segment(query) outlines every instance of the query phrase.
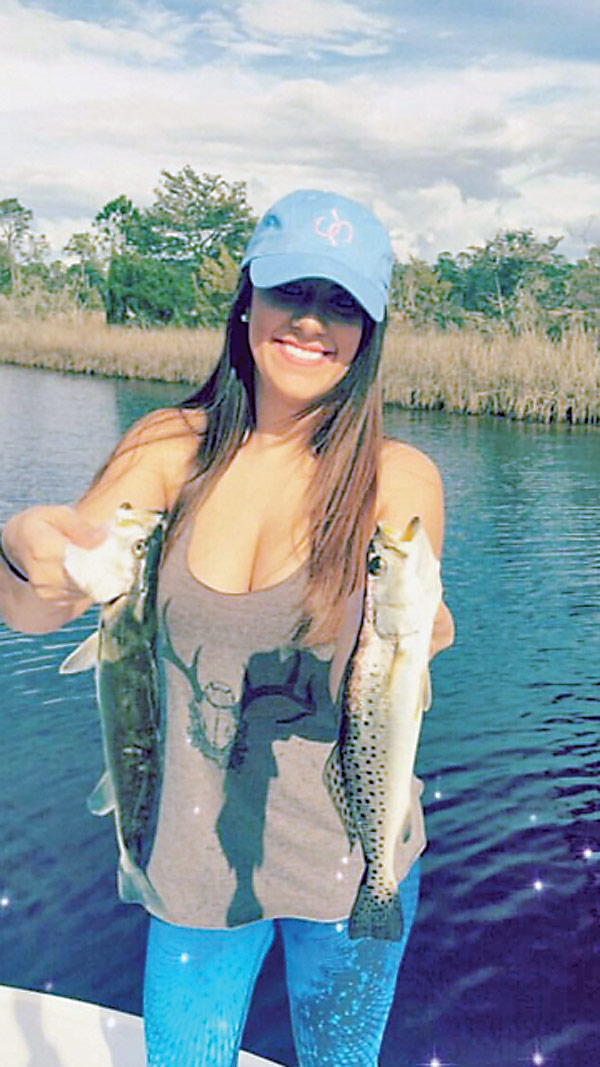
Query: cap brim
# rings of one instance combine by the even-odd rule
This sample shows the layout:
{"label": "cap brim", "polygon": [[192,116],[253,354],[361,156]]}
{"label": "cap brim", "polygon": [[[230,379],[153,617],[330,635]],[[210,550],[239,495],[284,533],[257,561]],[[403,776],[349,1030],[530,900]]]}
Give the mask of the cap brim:
{"label": "cap brim", "polygon": [[329,280],[343,287],[353,296],[374,321],[381,322],[385,318],[386,305],[382,298],[378,287],[351,269],[326,256],[298,253],[288,254],[278,254],[259,256],[251,260],[249,265],[250,279],[256,288],[271,288],[301,278],[321,278]]}

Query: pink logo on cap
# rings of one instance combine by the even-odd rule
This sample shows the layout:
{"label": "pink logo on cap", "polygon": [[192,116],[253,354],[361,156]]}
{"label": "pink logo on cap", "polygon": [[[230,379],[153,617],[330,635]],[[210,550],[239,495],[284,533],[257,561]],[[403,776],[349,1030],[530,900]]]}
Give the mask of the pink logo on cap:
{"label": "pink logo on cap", "polygon": [[316,235],[329,241],[332,246],[337,247],[341,241],[347,244],[351,243],[354,238],[354,230],[352,224],[347,220],[340,217],[336,208],[332,208],[331,213],[332,219],[327,227],[324,226],[326,220],[325,216],[321,216],[315,219],[313,226],[314,231]]}

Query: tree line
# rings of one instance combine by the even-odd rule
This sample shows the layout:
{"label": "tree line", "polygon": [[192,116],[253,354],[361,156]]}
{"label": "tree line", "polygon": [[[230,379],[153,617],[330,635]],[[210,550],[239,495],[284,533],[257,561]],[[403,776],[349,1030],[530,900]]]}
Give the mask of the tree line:
{"label": "tree line", "polygon": [[[256,222],[244,182],[229,183],[220,175],[198,174],[188,165],[176,174],[163,169],[153,202],[141,209],[124,194],[108,202],[95,216],[88,231],[73,234],[62,250],[62,258],[52,259],[47,239],[34,233],[32,212],[15,197],[0,200],[0,295],[46,313],[74,306],[86,310],[103,309],[107,322],[148,327],[164,325],[189,327],[222,325],[226,318],[243,251]],[[562,237],[537,238],[532,230],[501,231],[481,245],[457,253],[441,252],[433,264],[416,257],[394,264],[390,302],[391,316],[418,329],[434,327],[441,330],[473,328],[483,332],[503,328],[516,335],[530,329],[558,339],[575,326],[590,332],[600,327],[600,246],[590,247],[583,257],[572,262],[558,250]]]}

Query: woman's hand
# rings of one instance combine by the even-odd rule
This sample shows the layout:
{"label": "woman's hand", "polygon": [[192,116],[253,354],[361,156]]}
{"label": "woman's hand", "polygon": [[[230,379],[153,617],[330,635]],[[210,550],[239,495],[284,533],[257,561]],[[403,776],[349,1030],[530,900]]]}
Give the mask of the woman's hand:
{"label": "woman's hand", "polygon": [[65,549],[69,541],[82,547],[93,548],[100,544],[106,535],[101,527],[91,525],[80,517],[74,509],[66,506],[36,506],[14,515],[7,523],[2,534],[4,551],[17,568],[26,576],[30,585],[40,599],[61,603],[65,603],[82,598],[82,593],[69,577],[64,568]]}
{"label": "woman's hand", "polygon": [[11,562],[28,580],[21,580],[0,560],[0,617],[13,629],[24,632],[39,633],[55,630],[82,613],[91,602],[67,574],[64,567],[65,550],[69,541],[83,548],[93,548],[101,544],[106,534],[104,525],[125,500],[135,507],[144,507],[159,511],[171,509],[187,476],[198,447],[198,419],[193,421],[174,410],[152,412],[130,429],[88,491],[74,508],[66,506],[35,506],[13,516],[5,525],[2,537],[4,552]]}

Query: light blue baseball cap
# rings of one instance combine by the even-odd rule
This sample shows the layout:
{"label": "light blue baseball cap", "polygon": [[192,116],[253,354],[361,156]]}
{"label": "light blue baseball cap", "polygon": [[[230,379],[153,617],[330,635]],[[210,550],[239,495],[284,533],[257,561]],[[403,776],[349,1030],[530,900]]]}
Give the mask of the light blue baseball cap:
{"label": "light blue baseball cap", "polygon": [[313,277],[328,279],[349,291],[373,320],[380,322],[384,319],[394,257],[389,238],[382,225],[370,211],[355,201],[335,193],[313,190],[297,190],[277,201],[261,218],[249,242],[241,266],[248,266],[252,284],[259,288],[271,288],[301,278]]}

